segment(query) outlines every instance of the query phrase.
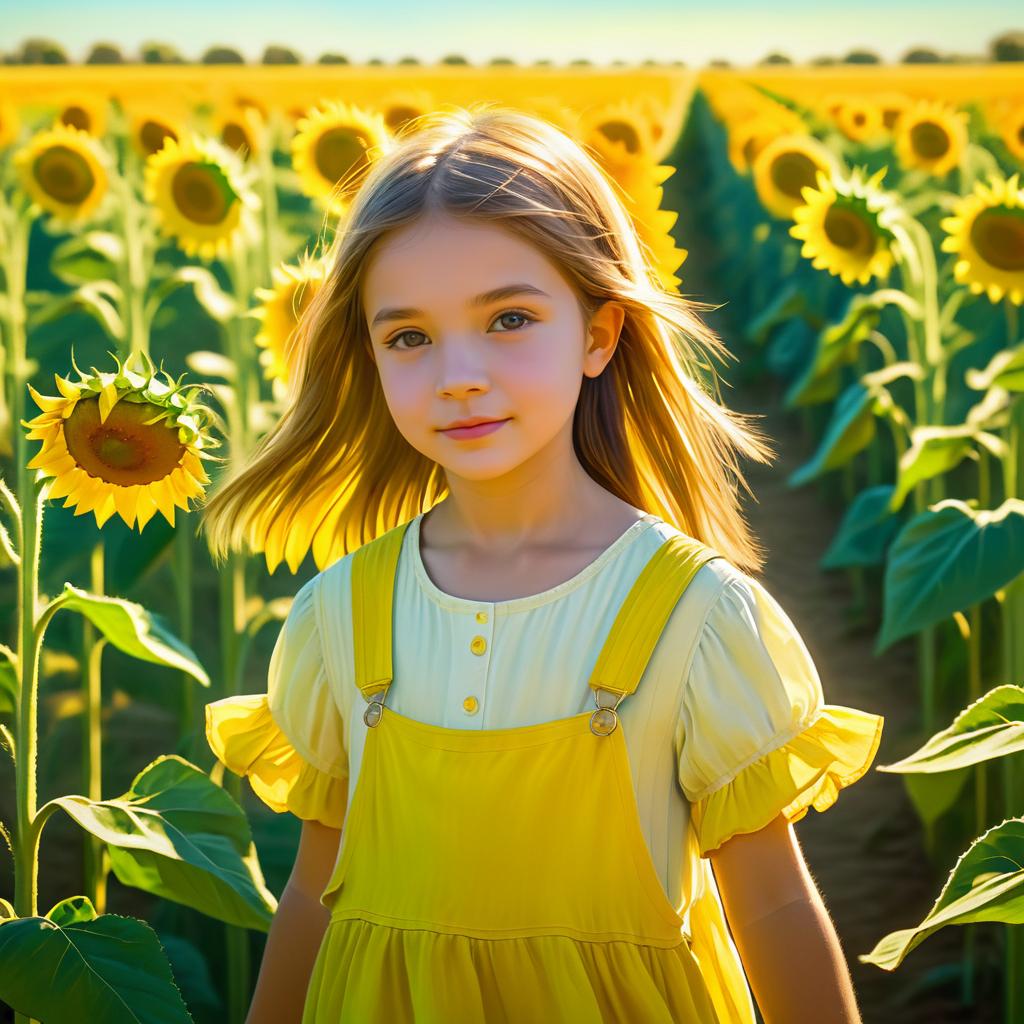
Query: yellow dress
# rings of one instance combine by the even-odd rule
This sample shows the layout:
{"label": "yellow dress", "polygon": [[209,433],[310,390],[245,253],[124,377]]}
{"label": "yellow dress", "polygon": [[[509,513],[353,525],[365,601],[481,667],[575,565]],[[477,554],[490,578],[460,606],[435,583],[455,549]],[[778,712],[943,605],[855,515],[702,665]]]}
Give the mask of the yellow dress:
{"label": "yellow dress", "polygon": [[[392,593],[404,524],[355,552],[352,560],[353,636],[357,684],[366,701],[367,743],[337,862],[321,901],[332,913],[307,991],[303,1024],[343,1021],[691,1021],[707,1024],[755,1021],[750,996],[713,886],[691,907],[689,936],[662,888],[641,831],[621,722],[613,708],[635,691],[666,620],[698,567],[719,554],[686,536],[672,537],[656,550],[624,600],[589,680],[598,710],[530,726],[479,730],[441,728],[398,714],[384,703],[392,678]],[[694,804],[693,820],[703,854],[739,831],[753,831],[782,811],[795,822],[812,806],[822,811],[869,766],[879,743],[882,718],[827,704],[812,724]],[[346,800],[342,771],[294,750],[273,723],[265,695],[244,695],[207,704],[207,735],[213,750],[230,768],[248,774],[255,790],[270,806],[341,826]]]}

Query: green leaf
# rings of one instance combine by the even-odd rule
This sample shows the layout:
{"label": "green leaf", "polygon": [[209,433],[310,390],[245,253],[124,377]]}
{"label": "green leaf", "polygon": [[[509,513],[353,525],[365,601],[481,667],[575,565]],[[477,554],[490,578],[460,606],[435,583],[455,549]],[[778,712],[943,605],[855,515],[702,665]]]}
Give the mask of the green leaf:
{"label": "green leaf", "polygon": [[993,387],[986,391],[980,400],[970,408],[966,416],[966,422],[984,430],[1000,429],[1009,425],[1010,393],[1001,387]]}
{"label": "green leaf", "polygon": [[964,377],[966,384],[974,390],[987,391],[995,386],[1010,392],[1024,392],[1024,343],[1010,348],[997,352],[983,370],[967,369]]}
{"label": "green leaf", "polygon": [[792,318],[803,314],[808,308],[805,290],[796,281],[790,281],[777,290],[771,302],[748,323],[746,335],[751,343],[758,346],[763,345],[771,328]]}
{"label": "green leaf", "polygon": [[118,308],[123,303],[123,295],[120,288],[111,282],[103,280],[89,282],[78,287],[74,292],[54,297],[43,305],[28,314],[28,327],[34,329],[76,311],[85,311],[95,318],[111,338],[118,341],[125,340],[125,330]]}
{"label": "green leaf", "polygon": [[198,302],[214,320],[220,323],[227,323],[238,311],[238,303],[222,289],[214,274],[207,268],[193,265],[177,268],[152,288],[151,293],[146,305],[146,318],[149,323],[162,303],[175,291],[183,287],[191,286]]}
{"label": "green leaf", "polygon": [[901,508],[906,498],[920,482],[934,478],[952,470],[966,458],[979,459],[974,444],[979,432],[971,423],[953,426],[919,426],[912,429],[910,445],[900,458],[897,473],[897,481],[889,508],[894,513]]}
{"label": "green leaf", "polygon": [[892,485],[880,485],[862,490],[849,505],[830,546],[819,562],[822,569],[832,569],[883,564],[888,547],[900,526],[900,520],[890,512],[888,507],[893,491]]}
{"label": "green leaf", "polygon": [[828,470],[841,467],[867,446],[874,435],[876,418],[876,396],[859,382],[853,382],[841,395],[834,408],[825,436],[811,460],[792,473],[786,482],[788,486],[795,487],[807,482]]}
{"label": "green leaf", "polygon": [[978,838],[958,860],[931,910],[916,927],[892,932],[882,938],[870,953],[858,955],[858,960],[891,971],[897,968],[910,951],[939,929],[947,926],[989,921],[1015,925],[1024,923],[1024,818],[1010,818],[995,826]]}
{"label": "green leaf", "polygon": [[876,770],[897,773],[943,773],[967,767],[1024,750],[1024,687],[1013,684],[1003,684],[992,689],[960,712],[949,727],[937,733],[916,751],[901,760],[885,766],[878,765]]}
{"label": "green leaf", "polygon": [[197,946],[183,938],[161,931],[159,939],[169,960],[174,977],[188,1005],[194,1009],[205,1007],[218,1012],[208,1019],[224,1020],[226,1016],[222,998],[214,986],[206,956]]}
{"label": "green leaf", "polygon": [[898,639],[944,621],[958,611],[963,611],[991,597],[1024,571],[1024,500],[1010,498],[995,510],[979,510],[958,499],[945,499],[918,514],[905,525],[890,546],[883,587],[883,623],[874,653],[879,654]]}
{"label": "green leaf", "polygon": [[883,289],[870,294],[853,293],[840,319],[820,332],[814,357],[803,374],[786,393],[784,403],[787,408],[810,405],[829,400],[836,395],[840,381],[838,371],[844,366],[855,362],[861,345],[878,326],[883,308],[889,304],[900,305],[913,315],[919,315],[920,305],[904,293],[894,289]]}
{"label": "green leaf", "polygon": [[107,844],[113,870],[120,882],[198,910],[223,922],[268,931],[277,902],[264,882],[245,812],[222,787],[215,784],[204,772],[177,755],[161,755],[137,775],[128,791],[119,798],[97,802],[78,795],[59,797],[49,803],[59,805],[86,830]]}
{"label": "green leaf", "polygon": [[204,377],[219,377],[230,382],[236,381],[237,373],[235,365],[227,356],[217,352],[201,350],[189,352],[185,357],[185,363],[196,373]]}
{"label": "green leaf", "polygon": [[188,1024],[193,1021],[175,984],[155,932],[144,921],[107,913],[93,920],[62,926],[45,917],[30,917],[0,922],[0,999],[20,1013],[43,1022],[86,1021],[108,1024]]}
{"label": "green leaf", "polygon": [[124,258],[124,244],[120,237],[110,232],[90,231],[69,238],[59,244],[51,254],[50,267],[53,274],[65,283],[74,286],[94,281],[117,279],[118,265]]}
{"label": "green leaf", "polygon": [[55,904],[46,915],[47,918],[62,927],[67,927],[73,924],[94,920],[98,916],[94,906],[88,897],[80,895],[67,898]]}
{"label": "green leaf", "polygon": [[931,824],[954,804],[977,763],[1024,751],[1024,687],[1007,684],[993,689],[960,712],[949,727],[937,733],[916,751],[901,760],[888,765],[878,765],[876,770],[903,774],[911,798],[922,819]]}
{"label": "green leaf", "polygon": [[68,608],[85,616],[116,647],[134,657],[180,670],[192,676],[203,686],[210,686],[210,679],[194,652],[170,632],[159,614],[149,612],[140,604],[112,596],[91,594],[66,582],[62,593],[53,600],[52,606]]}

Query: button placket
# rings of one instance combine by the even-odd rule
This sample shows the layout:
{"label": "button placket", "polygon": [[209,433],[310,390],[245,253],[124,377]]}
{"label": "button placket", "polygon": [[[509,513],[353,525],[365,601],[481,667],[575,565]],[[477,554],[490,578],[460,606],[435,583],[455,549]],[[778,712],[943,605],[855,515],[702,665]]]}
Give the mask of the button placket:
{"label": "button placket", "polygon": [[[461,715],[463,719],[479,715],[485,695],[487,675],[489,664],[489,652],[493,628],[491,608],[481,608],[475,612],[469,625],[472,630],[467,642],[467,649],[471,655],[464,679],[464,689],[461,695]],[[482,728],[482,715],[478,727]]]}

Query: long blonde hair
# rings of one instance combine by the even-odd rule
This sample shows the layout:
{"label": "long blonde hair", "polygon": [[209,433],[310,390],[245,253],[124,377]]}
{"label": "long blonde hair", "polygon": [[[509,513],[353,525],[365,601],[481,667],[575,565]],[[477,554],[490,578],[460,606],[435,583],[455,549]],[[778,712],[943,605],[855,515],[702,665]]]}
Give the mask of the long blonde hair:
{"label": "long blonde hair", "polygon": [[598,378],[584,377],[573,423],[574,451],[589,476],[619,498],[656,515],[713,548],[747,573],[761,569],[764,555],[740,513],[737,482],[751,493],[737,463],[737,452],[766,463],[776,454],[746,416],[721,405],[717,377],[706,355],[731,356],[714,331],[699,319],[697,309],[714,309],[662,287],[613,182],[583,146],[551,122],[491,103],[426,114],[400,134],[396,145],[365,168],[331,247],[329,274],[298,323],[287,357],[290,368],[286,406],[278,422],[259,442],[247,464],[224,483],[202,510],[214,560],[247,543],[252,551],[282,551],[295,572],[310,540],[319,569],[434,505],[448,493],[443,468],[407,443],[392,421],[379,380],[360,296],[361,275],[370,249],[381,236],[435,210],[472,220],[496,223],[535,245],[564,272],[586,312],[611,299],[625,306],[625,318],[614,355]]}

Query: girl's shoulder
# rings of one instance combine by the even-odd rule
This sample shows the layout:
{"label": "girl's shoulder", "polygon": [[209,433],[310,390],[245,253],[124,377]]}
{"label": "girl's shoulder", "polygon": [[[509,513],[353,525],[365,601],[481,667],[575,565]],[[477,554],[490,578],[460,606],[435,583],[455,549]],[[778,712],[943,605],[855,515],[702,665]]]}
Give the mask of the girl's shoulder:
{"label": "girl's shoulder", "polygon": [[[756,581],[722,555],[704,562],[694,575],[683,594],[690,604],[712,607],[730,585],[744,585]],[[695,539],[672,524],[657,517],[650,529],[644,532],[637,547],[636,556],[640,561],[646,562],[666,540],[675,537]]]}

